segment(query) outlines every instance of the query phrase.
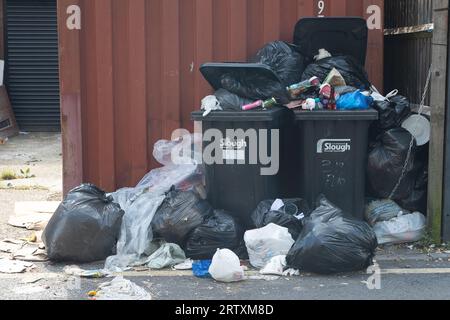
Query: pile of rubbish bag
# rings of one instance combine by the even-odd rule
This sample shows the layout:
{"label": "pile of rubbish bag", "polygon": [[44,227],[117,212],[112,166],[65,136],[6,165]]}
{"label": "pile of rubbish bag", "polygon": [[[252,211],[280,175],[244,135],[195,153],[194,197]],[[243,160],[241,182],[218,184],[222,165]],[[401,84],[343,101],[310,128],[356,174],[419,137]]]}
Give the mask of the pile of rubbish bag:
{"label": "pile of rubbish bag", "polygon": [[[414,221],[421,224],[420,230],[424,229],[423,214],[427,212],[428,182],[429,132],[427,128],[428,120],[426,115],[414,113],[407,98],[397,94],[399,91],[395,90],[384,97],[378,93],[373,93],[374,102],[373,107],[379,112],[379,120],[374,122],[370,129],[370,140],[367,173],[367,194],[369,198],[393,202],[400,207],[402,212],[421,214],[421,218]],[[398,223],[400,230],[406,228],[404,222],[412,215],[407,215],[399,218],[393,209],[394,217],[389,217],[394,220],[390,225],[392,230],[394,224]],[[419,236],[405,238],[404,242],[410,242],[408,238],[421,240]],[[394,240],[380,243],[398,243],[399,240]],[[424,232],[418,233],[423,236]],[[388,222],[384,220],[380,222]]]}
{"label": "pile of rubbish bag", "polygon": [[196,276],[224,282],[237,282],[247,279],[240,259],[249,259],[250,265],[260,270],[261,276],[277,276],[298,275],[300,271],[322,274],[331,274],[364,270],[372,264],[378,244],[392,244],[419,241],[425,233],[426,190],[427,184],[428,147],[403,125],[412,114],[409,102],[395,91],[384,98],[371,85],[363,66],[350,56],[333,56],[323,48],[308,66],[297,47],[286,42],[276,41],[266,45],[250,60],[271,69],[279,80],[267,79],[259,74],[246,71],[232,71],[220,76],[221,89],[201,101],[206,116],[213,111],[246,111],[278,105],[310,111],[321,110],[364,110],[374,107],[381,117],[370,128],[370,146],[367,171],[369,199],[365,214],[366,222],[355,219],[332,203],[324,196],[320,196],[314,209],[303,199],[273,199],[262,201],[251,214],[253,229],[247,230],[235,214],[211,206],[206,196],[204,170],[199,161],[202,138],[197,135],[184,136],[170,141],[162,140],[155,143],[153,156],[163,166],[149,172],[136,186],[121,189],[109,194],[90,184],[85,184],[69,192],[44,231],[43,238],[50,260],[62,262],[90,262],[105,260],[104,273],[119,272],[138,267],[154,269],[173,268],[177,269],[190,268]]}

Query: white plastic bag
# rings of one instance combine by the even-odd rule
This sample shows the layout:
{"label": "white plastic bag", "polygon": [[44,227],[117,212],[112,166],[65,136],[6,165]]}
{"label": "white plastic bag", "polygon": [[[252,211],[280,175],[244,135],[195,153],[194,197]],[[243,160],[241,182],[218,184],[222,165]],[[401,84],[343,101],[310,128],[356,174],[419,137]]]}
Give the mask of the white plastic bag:
{"label": "white plastic bag", "polygon": [[214,256],[211,264],[209,268],[209,272],[213,279],[217,280],[216,281],[228,283],[241,281],[245,279],[245,275],[243,267],[240,265],[240,261],[237,255],[229,249],[225,249],[221,250],[219,249]]}
{"label": "white plastic bag", "polygon": [[275,275],[282,276],[286,267],[286,255],[279,255],[281,256],[276,256],[271,259],[266,265],[263,269],[260,270],[260,274],[265,275]]}
{"label": "white plastic bag", "polygon": [[281,255],[287,255],[295,241],[292,237],[287,228],[282,227],[272,223],[263,228],[247,231],[244,236],[244,240],[248,251],[251,265],[257,268],[263,268],[273,257]]}
{"label": "white plastic bag", "polygon": [[377,223],[374,228],[379,244],[397,244],[414,242],[419,241],[423,238],[426,228],[426,217],[420,213],[416,212],[414,213],[400,216],[391,220]]}

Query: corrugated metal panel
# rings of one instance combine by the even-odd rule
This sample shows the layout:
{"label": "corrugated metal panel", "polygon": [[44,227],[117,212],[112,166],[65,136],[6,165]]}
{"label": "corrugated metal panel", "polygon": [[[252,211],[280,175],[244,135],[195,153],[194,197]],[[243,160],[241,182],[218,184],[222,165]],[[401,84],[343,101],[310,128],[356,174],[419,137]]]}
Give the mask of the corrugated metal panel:
{"label": "corrugated metal panel", "polygon": [[[390,91],[397,88],[404,95],[409,98],[412,103],[416,104],[420,104],[424,87],[428,74],[432,58],[431,52],[432,44],[432,32],[418,32],[414,33],[386,36],[385,41],[385,91]],[[386,28],[411,27],[428,24],[433,22],[432,0],[385,0],[385,22]],[[425,102],[428,106],[430,102],[429,94]]]}
{"label": "corrugated metal panel", "polygon": [[432,0],[385,0],[385,29],[421,25],[429,23],[433,21]]}
{"label": "corrugated metal panel", "polygon": [[18,123],[22,130],[35,131],[60,131],[59,77],[58,68],[58,45],[56,0],[42,0],[38,1],[26,0],[7,0],[5,8],[6,42],[6,82],[11,101]]}
{"label": "corrugated metal panel", "polygon": [[[156,166],[152,156],[152,146],[158,139],[170,137],[172,130],[179,128],[191,129],[190,112],[199,108],[200,99],[210,93],[211,89],[198,71],[200,64],[210,61],[244,61],[267,42],[278,39],[292,41],[294,25],[302,17],[318,15],[321,1],[290,0],[58,0],[60,47],[60,63],[63,130],[65,190],[82,181],[89,181],[111,191],[118,187],[133,185],[151,168]],[[365,16],[368,6],[375,4],[383,8],[383,0],[326,0],[322,14],[328,16]],[[383,30],[372,30],[370,34],[368,63],[367,68],[374,83],[382,88],[383,42]],[[82,31],[66,29],[67,7],[78,3],[82,13]]]}

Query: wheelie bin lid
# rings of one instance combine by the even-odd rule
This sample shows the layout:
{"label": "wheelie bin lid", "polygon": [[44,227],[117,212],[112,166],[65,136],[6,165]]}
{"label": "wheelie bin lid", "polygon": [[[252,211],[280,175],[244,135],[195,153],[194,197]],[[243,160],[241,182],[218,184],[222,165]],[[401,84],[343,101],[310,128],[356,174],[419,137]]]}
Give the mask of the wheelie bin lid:
{"label": "wheelie bin lid", "polygon": [[366,20],[359,17],[324,17],[322,18],[304,18],[299,20],[295,26],[294,37],[294,44],[298,46],[302,54],[307,58],[311,59],[318,54],[319,49],[323,48],[330,52],[333,56],[342,55],[349,55],[354,57],[361,65],[365,65],[366,59],[368,39],[368,29]]}
{"label": "wheelie bin lid", "polygon": [[[221,63],[214,62],[201,64],[200,71],[204,77],[215,90],[218,90],[222,88],[221,79],[222,75],[232,72],[243,73],[248,72],[254,74],[256,73],[269,80],[274,81],[281,82],[279,78],[271,68],[265,64],[257,63],[222,62],[221,62]],[[285,108],[279,107],[274,107],[266,110],[236,111],[212,111],[207,117],[203,117],[203,111],[196,111],[191,114],[191,119],[194,121],[207,121],[211,122],[218,121],[232,121],[236,122],[255,121],[272,121],[284,117],[286,112]]]}
{"label": "wheelie bin lid", "polygon": [[344,110],[340,111],[328,110],[317,110],[313,111],[299,110],[294,112],[296,121],[374,121],[379,119],[379,113],[374,109],[368,109],[366,110]]}
{"label": "wheelie bin lid", "polygon": [[281,82],[279,78],[272,69],[268,66],[264,64],[258,63],[249,63],[227,62],[221,63],[205,63],[200,66],[200,71],[204,77],[215,90],[222,89],[221,78],[224,74],[231,73],[243,73],[248,72],[254,74],[256,73],[263,77],[273,81]]}
{"label": "wheelie bin lid", "polygon": [[191,120],[195,121],[210,122],[259,122],[279,120],[284,121],[289,121],[288,114],[287,116],[286,108],[282,107],[274,107],[264,110],[238,111],[215,111],[211,112],[208,116],[204,117],[203,116],[204,111],[196,111],[191,113]]}

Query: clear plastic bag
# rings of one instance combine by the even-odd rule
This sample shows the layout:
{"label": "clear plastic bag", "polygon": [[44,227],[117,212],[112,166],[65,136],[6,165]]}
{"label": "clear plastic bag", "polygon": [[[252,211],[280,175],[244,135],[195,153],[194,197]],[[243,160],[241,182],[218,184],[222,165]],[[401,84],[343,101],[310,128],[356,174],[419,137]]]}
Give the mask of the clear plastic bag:
{"label": "clear plastic bag", "polygon": [[249,256],[251,265],[257,268],[263,268],[273,257],[287,254],[294,243],[293,239],[287,228],[281,227],[272,223],[263,228],[247,231],[244,236],[245,241]]}
{"label": "clear plastic bag", "polygon": [[[201,198],[205,198],[203,169],[202,165],[197,165],[192,153],[184,155],[182,154],[180,158],[185,160],[185,164],[175,164],[167,154],[173,154],[174,148],[180,147],[187,141],[190,147],[199,140],[195,136],[187,136],[175,141],[162,140],[155,144],[154,154],[158,161],[168,164],[163,167],[153,170],[143,177],[135,188],[127,188],[121,189],[111,194],[115,202],[119,204],[125,212],[122,223],[119,241],[117,245],[117,254],[108,258],[105,264],[105,269],[112,271],[122,271],[132,266],[144,265],[147,258],[160,247],[153,240],[153,233],[151,225],[156,212],[166,198],[166,193],[172,189],[179,191],[195,191]],[[189,148],[181,148],[178,150],[194,150]]]}
{"label": "clear plastic bag", "polygon": [[374,227],[375,234],[377,235],[378,243],[381,244],[393,244],[410,243],[420,241],[424,236],[426,229],[426,217],[420,213],[416,212],[411,214],[402,215],[396,218],[386,221],[377,223]]}

